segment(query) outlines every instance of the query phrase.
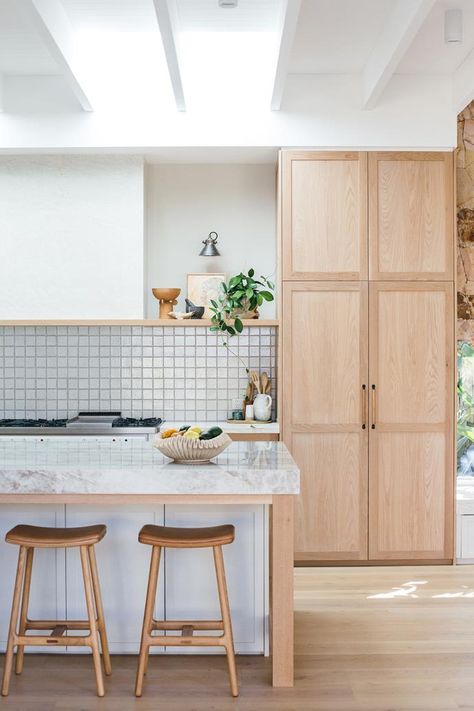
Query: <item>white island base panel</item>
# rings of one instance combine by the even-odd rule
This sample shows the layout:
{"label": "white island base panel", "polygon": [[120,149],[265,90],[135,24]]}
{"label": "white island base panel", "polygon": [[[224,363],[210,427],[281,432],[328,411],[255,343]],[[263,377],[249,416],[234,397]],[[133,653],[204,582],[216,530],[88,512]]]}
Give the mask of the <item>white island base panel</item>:
{"label": "white island base panel", "polygon": [[[107,536],[96,547],[110,649],[111,653],[138,653],[151,547],[138,543],[138,532],[143,525],[149,523],[174,526],[203,526],[233,523],[237,529],[234,543],[223,548],[236,649],[237,653],[252,654],[268,653],[268,585],[267,507],[263,505],[184,505],[148,506],[138,505],[115,506],[14,504],[0,507],[0,650],[5,650],[18,551],[18,547],[4,542],[5,533],[17,523],[58,527],[71,527],[102,523],[107,524]],[[162,619],[219,619],[220,615],[212,552],[212,548],[188,550],[168,549],[162,557],[155,617]],[[30,610],[30,619],[87,619],[79,549],[36,549],[34,558]],[[223,653],[222,648],[169,648],[152,648],[151,653]],[[34,653],[64,653],[64,649],[35,647]],[[66,650],[72,653],[90,653],[89,649],[73,647]]]}

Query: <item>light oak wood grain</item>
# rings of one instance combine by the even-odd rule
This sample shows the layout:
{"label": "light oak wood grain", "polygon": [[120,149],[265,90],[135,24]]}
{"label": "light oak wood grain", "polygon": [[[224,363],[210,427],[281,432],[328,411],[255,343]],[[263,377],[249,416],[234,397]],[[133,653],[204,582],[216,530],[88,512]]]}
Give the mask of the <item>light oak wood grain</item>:
{"label": "light oak wood grain", "polygon": [[453,153],[373,152],[369,154],[369,218],[370,280],[405,279],[409,280],[424,279],[453,281],[453,215],[454,211],[453,188]]}
{"label": "light oak wood grain", "polygon": [[[0,326],[127,326],[160,327],[178,327],[209,328],[213,323],[208,319],[186,319],[180,320],[169,318],[167,319],[58,319],[41,320],[21,319],[4,319],[0,320]],[[243,323],[245,327],[278,327],[279,323],[277,320],[269,319],[242,319]]]}
{"label": "light oak wood grain", "polygon": [[275,689],[268,685],[271,663],[269,658],[239,655],[238,660],[241,691],[238,702],[229,698],[224,657],[159,655],[150,658],[146,695],[138,703],[132,693],[137,656],[114,656],[114,675],[108,683],[105,700],[94,699],[94,682],[90,672],[90,657],[28,654],[28,675],[13,679],[11,694],[4,708],[13,711],[95,711],[101,709],[127,711],[177,711],[182,709],[232,711],[340,711],[457,711],[474,709],[474,677],[472,672],[474,639],[471,610],[474,591],[474,566],[414,567],[397,567],[296,569],[295,574],[295,660],[296,680],[294,689]]}
{"label": "light oak wood grain", "polygon": [[296,279],[364,279],[367,275],[367,219],[366,202],[367,180],[367,154],[353,152],[282,151],[282,236],[283,280]]}
{"label": "light oak wood grain", "polygon": [[368,379],[367,304],[367,285],[362,282],[286,282],[283,286],[283,307],[285,316],[282,334],[283,381],[282,386],[283,438],[301,469],[301,492],[296,504],[295,560],[307,559],[310,554],[313,560],[367,559],[367,505],[368,459],[367,421],[367,390],[362,390]]}
{"label": "light oak wood grain", "polygon": [[371,406],[370,455],[369,478],[369,558],[374,559],[453,559],[453,430],[452,403],[454,395],[453,329],[453,288],[451,284],[436,282],[414,283],[392,282],[370,284],[370,380],[376,387],[377,413]]}
{"label": "light oak wood grain", "polygon": [[296,522],[295,541],[296,559],[301,560],[305,554],[313,560],[350,560],[367,558],[367,496],[368,484],[367,461],[367,435],[363,436],[358,432],[328,433],[294,433],[291,437],[292,452],[302,471],[301,492],[296,504]]}
{"label": "light oak wood grain", "polygon": [[270,542],[271,546],[270,555],[270,622],[272,666],[272,682],[274,687],[292,687],[294,683],[294,624],[293,603],[294,591],[293,568],[294,540],[294,499],[290,496],[274,497],[271,516]]}

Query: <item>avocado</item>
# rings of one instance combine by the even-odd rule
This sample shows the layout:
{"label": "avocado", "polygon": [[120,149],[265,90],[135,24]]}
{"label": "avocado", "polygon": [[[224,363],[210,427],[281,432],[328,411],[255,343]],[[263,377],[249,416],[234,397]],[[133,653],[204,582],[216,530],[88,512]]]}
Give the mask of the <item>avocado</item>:
{"label": "avocado", "polygon": [[213,439],[223,433],[223,431],[220,427],[216,426],[213,426],[206,431],[201,434],[200,437],[201,440],[209,440]]}

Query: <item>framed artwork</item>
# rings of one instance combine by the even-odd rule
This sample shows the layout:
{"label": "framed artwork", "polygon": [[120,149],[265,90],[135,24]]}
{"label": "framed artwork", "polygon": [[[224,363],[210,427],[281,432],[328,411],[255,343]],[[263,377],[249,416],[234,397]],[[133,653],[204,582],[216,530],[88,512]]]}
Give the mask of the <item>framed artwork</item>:
{"label": "framed artwork", "polygon": [[197,306],[205,306],[204,318],[210,318],[212,314],[209,309],[210,301],[215,299],[219,296],[221,283],[226,280],[226,274],[206,273],[191,273],[187,275],[187,298]]}

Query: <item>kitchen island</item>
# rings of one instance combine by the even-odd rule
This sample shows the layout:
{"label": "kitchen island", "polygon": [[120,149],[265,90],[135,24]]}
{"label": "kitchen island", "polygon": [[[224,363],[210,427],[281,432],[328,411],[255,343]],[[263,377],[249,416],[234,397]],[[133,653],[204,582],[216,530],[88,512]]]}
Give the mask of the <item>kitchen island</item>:
{"label": "kitchen island", "polygon": [[[274,686],[293,686],[293,498],[299,491],[299,471],[284,444],[273,442],[235,442],[211,464],[187,465],[171,463],[145,440],[89,442],[20,440],[0,442],[0,520],[2,533],[16,523],[35,523],[39,525],[74,526],[90,522],[107,523],[110,534],[97,549],[107,618],[109,607],[126,620],[128,608],[142,611],[146,581],[147,552],[138,544],[136,535],[143,523],[162,523],[170,525],[212,525],[223,519],[236,524],[236,543],[229,547],[229,593],[233,617],[251,627],[255,620],[245,608],[258,604],[249,597],[250,583],[257,574],[264,575],[263,592],[269,599],[270,645]],[[73,617],[80,602],[80,572],[72,551],[40,551],[51,555],[38,556],[33,575],[33,588],[37,582],[39,606],[46,597],[55,610]],[[192,607],[191,561],[207,551],[167,551],[165,575],[161,575],[161,605],[165,616],[194,616],[197,610]],[[16,550],[2,542],[0,550],[2,600],[10,600]],[[198,578],[213,589],[212,569],[205,558],[198,558]],[[265,520],[269,509],[269,545],[255,546],[255,539],[265,537],[266,528],[258,523]],[[232,562],[233,548],[241,539],[241,558]],[[134,634],[140,618],[128,625]],[[251,571],[245,565],[249,555],[252,559]],[[1,624],[5,629],[7,615],[1,615]],[[204,595],[204,607],[209,607],[208,595]],[[247,595],[239,592],[247,582]],[[113,576],[114,586],[106,585]],[[120,567],[118,560],[125,561],[125,567]],[[179,591],[183,589],[184,595],[180,602]],[[265,550],[269,551],[267,567]],[[123,645],[113,650],[123,651]]]}

